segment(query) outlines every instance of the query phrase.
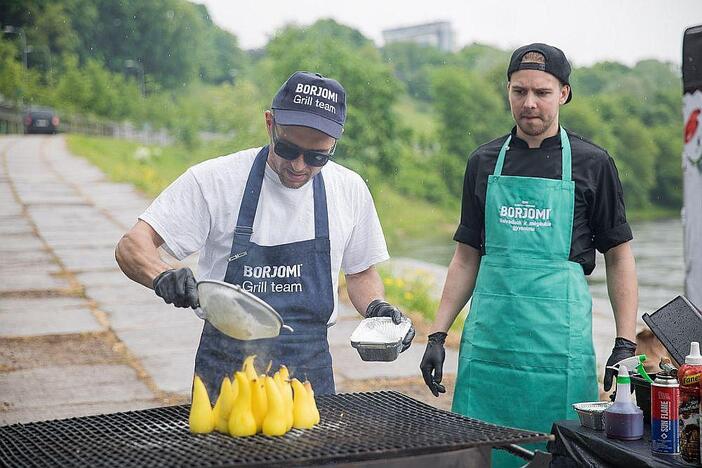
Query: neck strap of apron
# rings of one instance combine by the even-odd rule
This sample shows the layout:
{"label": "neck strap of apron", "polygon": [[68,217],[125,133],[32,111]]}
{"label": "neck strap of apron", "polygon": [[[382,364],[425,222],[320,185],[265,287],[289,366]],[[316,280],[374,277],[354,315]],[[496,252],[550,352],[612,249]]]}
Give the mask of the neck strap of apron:
{"label": "neck strap of apron", "polygon": [[[264,146],[256,157],[248,177],[241,204],[234,234],[236,242],[248,243],[253,232],[253,225],[265,173],[266,163],[269,151],[269,146]],[[321,172],[313,178],[314,217],[315,223],[315,238],[329,238],[328,216],[325,186]]]}
{"label": "neck strap of apron", "polygon": [[[571,181],[572,177],[571,158],[571,149],[568,135],[567,134],[563,127],[560,127],[560,136],[562,149],[561,153],[562,159],[562,181]],[[501,175],[507,150],[509,149],[509,144],[511,141],[512,135],[510,134],[502,146],[499,153],[494,173],[494,175]]]}

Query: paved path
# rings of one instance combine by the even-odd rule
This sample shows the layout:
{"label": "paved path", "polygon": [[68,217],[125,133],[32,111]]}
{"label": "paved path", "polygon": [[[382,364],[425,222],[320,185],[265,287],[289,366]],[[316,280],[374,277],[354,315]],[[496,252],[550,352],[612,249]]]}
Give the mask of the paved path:
{"label": "paved path", "polygon": [[[109,182],[97,168],[67,151],[62,137],[0,137],[0,425],[21,422],[136,409],[188,401],[194,360],[202,323],[191,312],[164,304],[152,291],[128,280],[117,267],[113,247],[150,201],[130,185]],[[339,322],[329,332],[338,391],[388,387],[399,381],[412,386],[423,399],[428,396],[418,383],[418,367],[424,347],[421,340],[392,363],[363,363],[348,340],[360,317],[351,307],[341,304]],[[456,365],[456,353],[449,350],[445,372],[449,381]],[[194,268],[194,257],[183,262]],[[446,408],[446,398],[435,401]]]}

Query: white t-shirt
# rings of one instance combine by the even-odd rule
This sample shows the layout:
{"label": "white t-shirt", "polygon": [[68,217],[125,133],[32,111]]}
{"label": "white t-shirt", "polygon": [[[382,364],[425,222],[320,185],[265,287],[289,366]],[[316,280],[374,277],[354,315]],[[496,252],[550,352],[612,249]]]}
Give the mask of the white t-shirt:
{"label": "white t-shirt", "polygon": [[[139,218],[148,223],[164,240],[166,249],[178,259],[182,259],[199,250],[198,279],[223,280],[231,250],[233,235],[246,182],[254,160],[261,148],[253,148],[203,162],[190,168],[161,193]],[[331,251],[331,262],[335,307],[328,324],[336,322],[338,295],[338,276],[341,269],[346,274],[360,273],[373,265],[389,258],[383,232],[369,191],[360,175],[331,161],[322,168],[326,191]],[[313,183],[309,182],[296,190],[283,186],[275,172],[266,164],[264,179],[256,213],[251,241],[262,246],[280,245],[314,238]]]}

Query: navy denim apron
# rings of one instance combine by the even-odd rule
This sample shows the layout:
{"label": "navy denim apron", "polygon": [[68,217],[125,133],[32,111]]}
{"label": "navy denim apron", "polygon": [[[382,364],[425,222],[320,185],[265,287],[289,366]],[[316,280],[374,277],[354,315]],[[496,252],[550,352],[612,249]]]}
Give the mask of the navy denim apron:
{"label": "navy denim apron", "polygon": [[[255,354],[258,373],[264,372],[271,361],[273,371],[282,364],[286,365],[294,378],[310,381],[316,394],[334,394],[335,387],[327,337],[327,324],[334,307],[328,219],[325,185],[320,172],[313,179],[315,238],[308,240],[273,246],[261,246],[251,242],[252,229],[265,172],[268,150],[266,145],[257,155],[249,175],[240,208],[228,265],[224,281],[242,286],[272,306],[293,329],[293,334],[283,329],[278,337],[265,339],[242,341],[224,335],[206,321],[195,360],[195,372],[204,382],[212,401],[216,400],[223,377],[241,369],[243,361],[248,355]],[[279,229],[287,228],[282,224]]]}

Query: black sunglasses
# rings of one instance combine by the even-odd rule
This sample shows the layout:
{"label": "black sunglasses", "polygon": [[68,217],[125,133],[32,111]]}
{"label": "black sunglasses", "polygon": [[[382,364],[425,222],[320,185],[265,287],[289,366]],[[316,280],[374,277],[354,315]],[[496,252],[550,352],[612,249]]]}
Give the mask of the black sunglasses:
{"label": "black sunglasses", "polygon": [[273,121],[272,128],[272,135],[274,146],[274,153],[286,160],[291,161],[297,159],[302,153],[305,163],[310,166],[319,167],[323,167],[334,153],[336,146],[336,141],[329,152],[325,152],[314,150],[305,150],[290,142],[279,138],[276,131],[276,125]]}

